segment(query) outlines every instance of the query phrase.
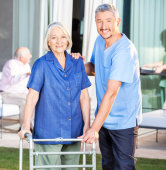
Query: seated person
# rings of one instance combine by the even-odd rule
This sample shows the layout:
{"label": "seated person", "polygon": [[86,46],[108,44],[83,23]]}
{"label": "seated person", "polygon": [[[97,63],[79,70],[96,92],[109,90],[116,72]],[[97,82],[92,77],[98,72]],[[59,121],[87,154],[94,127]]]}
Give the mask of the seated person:
{"label": "seated person", "polygon": [[0,81],[0,89],[3,100],[3,104],[15,104],[19,106],[19,112],[20,110],[19,116],[20,122],[20,126],[22,125],[23,121],[24,108],[26,97],[28,92],[27,85],[31,71],[31,69],[29,63],[32,56],[28,48],[24,47],[20,47],[16,50],[14,58],[7,61],[3,68],[2,73],[2,78]]}
{"label": "seated person", "polygon": [[155,73],[160,73],[165,70],[166,70],[166,56],[164,56],[164,60],[159,61],[159,62],[148,64],[142,66],[141,68],[153,68],[155,71]]}
{"label": "seated person", "polygon": [[[157,73],[161,73],[161,72],[166,70],[166,54],[163,59],[163,60],[160,61],[155,63],[147,64],[142,66],[142,68],[154,68],[156,74]],[[166,77],[164,76],[162,76],[160,81],[159,85],[161,89],[161,106],[163,106],[164,102],[166,99]]]}

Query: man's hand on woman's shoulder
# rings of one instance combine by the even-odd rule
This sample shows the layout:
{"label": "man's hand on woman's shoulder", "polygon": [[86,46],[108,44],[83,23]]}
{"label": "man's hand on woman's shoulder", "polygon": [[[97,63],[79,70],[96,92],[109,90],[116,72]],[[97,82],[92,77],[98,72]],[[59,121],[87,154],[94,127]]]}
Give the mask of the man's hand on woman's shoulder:
{"label": "man's hand on woman's shoulder", "polygon": [[85,60],[85,56],[83,56],[79,53],[70,53],[70,54],[73,58],[78,59],[81,57],[83,60],[84,62]]}

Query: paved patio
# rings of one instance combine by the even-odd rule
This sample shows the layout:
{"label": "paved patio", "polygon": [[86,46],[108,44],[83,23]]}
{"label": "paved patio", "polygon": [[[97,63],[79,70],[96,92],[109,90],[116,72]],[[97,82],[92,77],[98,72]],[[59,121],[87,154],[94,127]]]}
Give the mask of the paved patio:
{"label": "paved patio", "polygon": [[[158,142],[156,142],[156,131],[152,129],[141,129],[143,128],[139,129],[139,134],[138,143],[136,151],[136,157],[150,158],[165,159],[166,159],[166,131],[164,130],[159,130],[158,138]],[[4,120],[4,128],[2,131],[2,139],[1,137],[0,139],[0,147],[8,147],[19,148],[19,138],[17,134],[17,130],[19,129],[19,124],[14,121],[15,122],[9,122],[11,121]],[[100,153],[100,151],[97,143],[96,149],[97,153]],[[29,146],[27,142],[24,142],[24,147],[27,148]],[[1,134],[0,133],[0,138],[1,136]]]}

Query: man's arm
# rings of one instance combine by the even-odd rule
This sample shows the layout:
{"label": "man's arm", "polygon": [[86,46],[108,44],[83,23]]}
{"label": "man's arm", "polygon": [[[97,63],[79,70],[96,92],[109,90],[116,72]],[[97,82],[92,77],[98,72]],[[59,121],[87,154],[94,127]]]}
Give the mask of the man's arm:
{"label": "man's arm", "polygon": [[95,76],[95,68],[93,63],[91,62],[87,62],[89,63],[83,64],[85,65],[85,69],[88,76]]}
{"label": "man's arm", "polygon": [[83,134],[89,129],[90,125],[90,100],[88,92],[88,89],[83,89],[82,91],[81,89],[80,104],[82,113],[84,122]]}
{"label": "man's arm", "polygon": [[105,94],[103,98],[100,106],[96,117],[90,129],[82,136],[79,138],[83,138],[83,142],[90,143],[92,143],[98,139],[98,133],[104,122],[109,114],[115,99],[117,95],[121,85],[121,82],[119,81],[113,80],[109,80],[107,85],[107,89]]}
{"label": "man's arm", "polygon": [[[87,62],[89,63],[83,64],[85,65],[85,69],[88,76],[95,76],[95,68],[93,63],[91,62]],[[71,56],[76,59],[81,58],[82,58],[85,63],[85,56],[83,56],[79,53],[71,53]]]}

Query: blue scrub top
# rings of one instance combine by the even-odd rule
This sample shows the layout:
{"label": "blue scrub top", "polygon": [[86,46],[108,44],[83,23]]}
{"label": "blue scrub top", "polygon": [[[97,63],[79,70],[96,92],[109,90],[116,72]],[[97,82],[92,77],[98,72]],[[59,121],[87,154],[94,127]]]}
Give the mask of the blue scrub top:
{"label": "blue scrub top", "polygon": [[109,47],[110,48],[105,49],[105,41],[100,35],[96,40],[92,55],[91,61],[95,66],[95,74],[96,88],[97,104],[96,115],[99,108],[103,97],[107,89],[108,80],[114,80],[121,81],[122,83],[116,98],[114,102],[111,110],[108,116],[103,125],[106,129],[113,130],[124,129],[134,127],[136,126],[136,120],[139,125],[142,119],[142,100],[140,84],[140,79],[139,64],[136,50],[134,46],[130,40],[123,34],[119,40]]}
{"label": "blue scrub top", "polygon": [[[83,131],[83,119],[80,104],[80,98],[81,90],[86,88],[90,86],[91,84],[87,76],[82,59],[74,60],[66,51],[66,64],[65,69],[63,69],[54,55],[50,50],[47,54],[36,60],[33,66],[32,71],[27,87],[35,90],[39,92],[39,98],[35,108],[35,120],[33,134],[33,138],[38,139],[50,139],[62,137],[63,138],[76,138],[81,135],[82,135]],[[59,142],[37,142],[43,144],[58,144]],[[60,142],[62,144],[69,144],[72,142]]]}

